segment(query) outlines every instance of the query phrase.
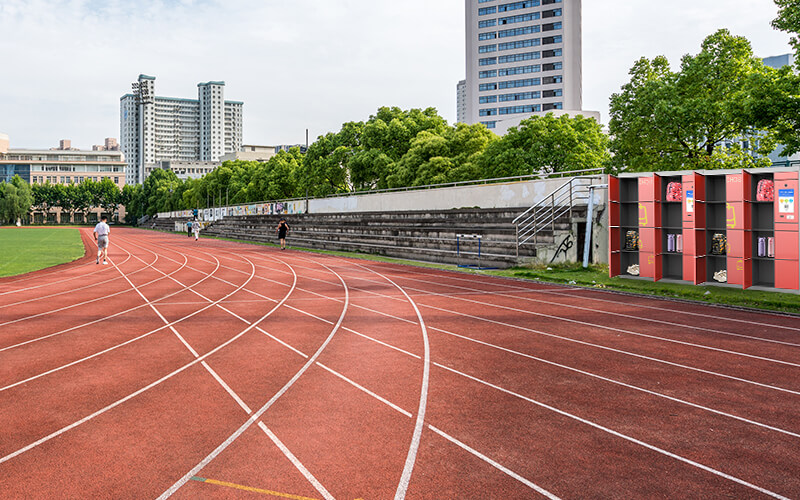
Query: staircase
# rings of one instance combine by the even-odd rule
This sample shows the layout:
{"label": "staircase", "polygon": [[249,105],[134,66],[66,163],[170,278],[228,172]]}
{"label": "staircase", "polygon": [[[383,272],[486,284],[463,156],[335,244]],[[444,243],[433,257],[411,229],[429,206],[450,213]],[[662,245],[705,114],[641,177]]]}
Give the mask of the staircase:
{"label": "staircase", "polygon": [[529,253],[529,248],[552,244],[554,234],[566,223],[581,221],[585,222],[587,207],[591,193],[590,186],[601,184],[604,180],[604,175],[589,175],[570,178],[538,203],[528,209],[515,218],[512,222],[516,230],[516,254],[519,259]]}

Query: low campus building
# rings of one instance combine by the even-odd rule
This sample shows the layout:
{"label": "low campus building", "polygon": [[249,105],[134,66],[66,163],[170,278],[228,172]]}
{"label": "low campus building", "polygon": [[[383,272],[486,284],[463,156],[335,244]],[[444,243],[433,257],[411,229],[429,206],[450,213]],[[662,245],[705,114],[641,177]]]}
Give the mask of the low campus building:
{"label": "low campus building", "polygon": [[[9,182],[16,174],[30,184],[78,184],[88,179],[97,182],[107,178],[121,189],[125,186],[125,171],[126,163],[121,151],[89,151],[72,148],[69,140],[61,140],[58,148],[48,149],[11,149],[8,135],[0,134],[0,182]],[[60,221],[59,210],[50,213],[50,221]],[[101,210],[96,208],[90,215],[91,219],[97,218]],[[34,212],[34,220],[42,222],[43,214]]]}

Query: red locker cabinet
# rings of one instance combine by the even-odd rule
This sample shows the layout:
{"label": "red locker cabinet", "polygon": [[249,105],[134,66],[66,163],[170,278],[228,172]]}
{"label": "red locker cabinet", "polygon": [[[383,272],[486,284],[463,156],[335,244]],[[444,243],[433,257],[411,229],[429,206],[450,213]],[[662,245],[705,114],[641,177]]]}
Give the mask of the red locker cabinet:
{"label": "red locker cabinet", "polygon": [[795,226],[795,232],[797,229],[797,224],[800,217],[798,214],[798,202],[797,198],[798,192],[798,178],[797,173],[779,173],[775,175],[775,184],[774,188],[775,194],[775,225],[783,223],[791,224]]}
{"label": "red locker cabinet", "polygon": [[727,261],[727,280],[728,284],[739,285],[748,288],[752,283],[752,265],[751,260],[737,257],[728,256]]}
{"label": "red locker cabinet", "polygon": [[726,226],[727,230],[742,230],[752,227],[751,222],[750,210],[746,210],[745,203],[740,201],[728,201],[726,204]]}
{"label": "red locker cabinet", "polygon": [[638,177],[638,188],[639,186],[638,197],[639,201],[648,201],[646,202],[660,201],[660,177],[653,175]]}
{"label": "red locker cabinet", "polygon": [[728,201],[745,201],[749,199],[751,190],[750,185],[750,174],[746,172],[739,173],[726,175],[726,197]]}
{"label": "red locker cabinet", "polygon": [[621,229],[618,227],[609,227],[609,273],[611,277],[618,276],[621,272]]}
{"label": "red locker cabinet", "polygon": [[800,289],[800,264],[798,260],[800,252],[800,246],[798,242],[798,224],[800,220],[798,205],[798,172],[782,172],[775,174],[775,235],[776,251],[775,260],[775,287],[781,289],[796,290]]}
{"label": "red locker cabinet", "polygon": [[705,197],[703,188],[704,182],[703,177],[698,174],[695,173],[682,176],[684,199],[682,207],[684,227],[690,227],[701,228],[705,227],[705,211],[703,207],[703,202]]}
{"label": "red locker cabinet", "polygon": [[660,259],[653,253],[642,251],[640,251],[640,276],[643,277],[656,279],[656,276],[661,275]]}
{"label": "red locker cabinet", "polygon": [[738,229],[736,230],[727,230],[727,255],[732,257],[749,259],[752,258],[752,232]]}

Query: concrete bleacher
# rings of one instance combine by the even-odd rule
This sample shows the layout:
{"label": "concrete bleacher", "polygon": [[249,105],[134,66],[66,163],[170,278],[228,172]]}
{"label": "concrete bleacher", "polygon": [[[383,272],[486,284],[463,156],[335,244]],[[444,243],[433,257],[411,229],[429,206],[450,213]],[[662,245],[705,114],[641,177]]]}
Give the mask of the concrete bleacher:
{"label": "concrete bleacher", "polygon": [[[370,253],[405,259],[487,267],[508,267],[536,256],[537,248],[531,245],[523,246],[517,259],[516,230],[512,222],[525,208],[502,208],[498,209],[464,209],[424,211],[272,215],[258,215],[227,217],[212,224],[204,233],[209,235],[253,242],[278,243],[275,229],[282,216],[292,228],[287,240],[290,247]],[[179,219],[160,218],[153,221],[155,230],[174,231],[174,222]],[[571,222],[568,217],[555,223],[555,232],[570,231],[576,215]],[[546,246],[554,244],[554,232],[547,231],[538,236],[539,243]],[[457,237],[461,234],[481,234],[479,260],[477,239],[459,238],[457,251]]]}

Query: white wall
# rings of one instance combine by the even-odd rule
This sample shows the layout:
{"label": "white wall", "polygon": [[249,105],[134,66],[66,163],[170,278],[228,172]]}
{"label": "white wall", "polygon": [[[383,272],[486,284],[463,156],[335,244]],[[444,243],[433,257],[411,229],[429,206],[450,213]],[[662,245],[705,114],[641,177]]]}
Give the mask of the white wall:
{"label": "white wall", "polygon": [[[309,213],[366,212],[421,210],[445,210],[459,208],[511,208],[530,207],[542,200],[569,179],[560,178],[493,184],[464,186],[400,192],[380,193],[309,200]],[[605,204],[604,191],[595,202],[599,204]]]}

